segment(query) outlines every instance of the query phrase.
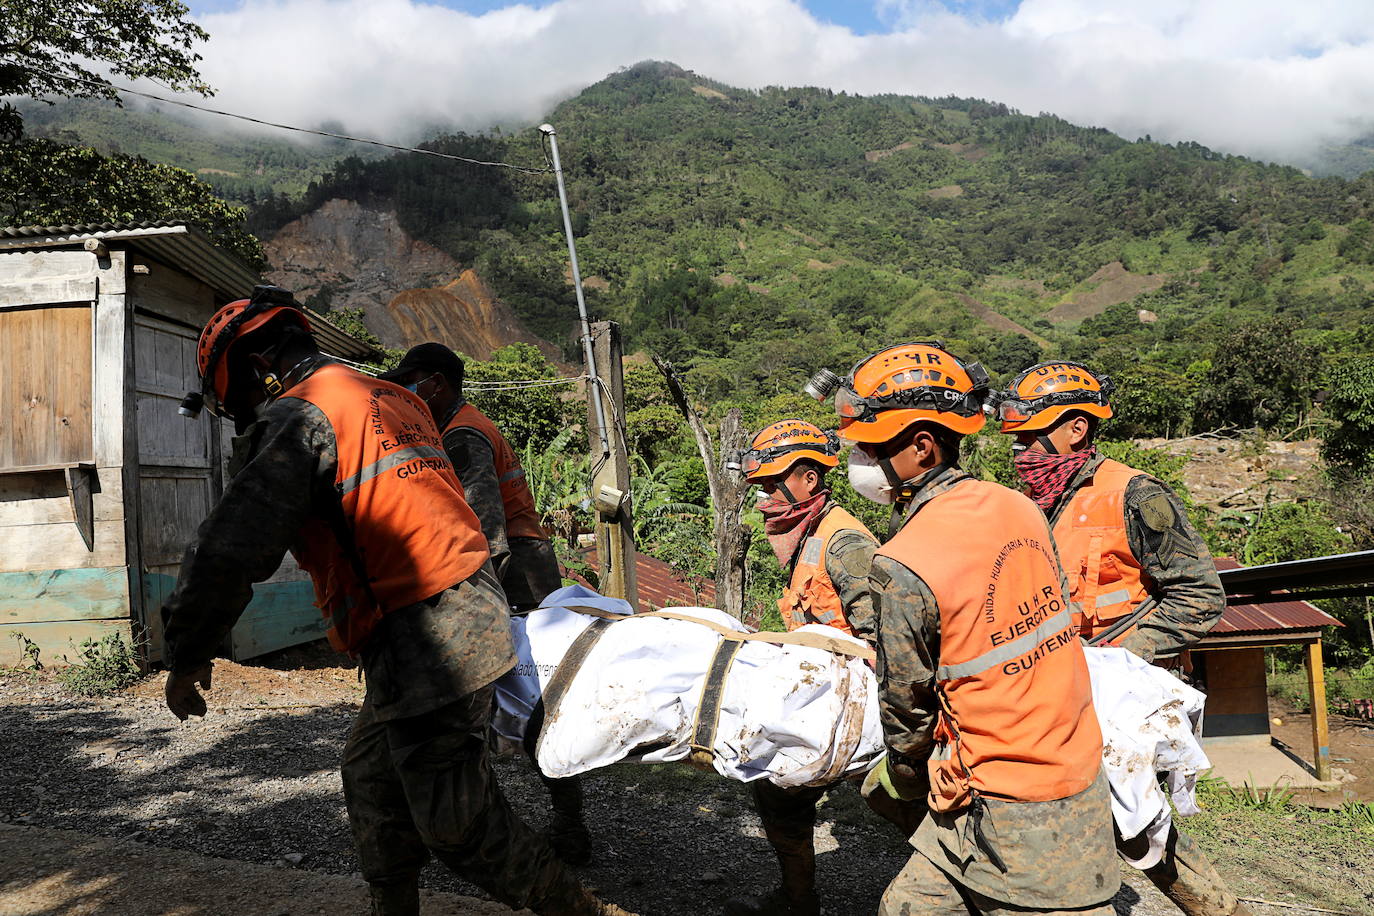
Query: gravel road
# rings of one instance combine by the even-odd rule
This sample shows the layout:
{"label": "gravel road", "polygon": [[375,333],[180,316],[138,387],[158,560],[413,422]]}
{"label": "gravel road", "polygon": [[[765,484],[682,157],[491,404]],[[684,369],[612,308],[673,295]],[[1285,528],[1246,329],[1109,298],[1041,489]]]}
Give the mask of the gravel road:
{"label": "gravel road", "polygon": [[[161,706],[161,679],[153,678],[113,698],[75,699],[49,677],[0,676],[0,730],[10,751],[0,759],[0,819],[5,847],[22,850],[7,866],[8,873],[42,875],[40,849],[51,849],[57,831],[116,840],[118,848],[184,852],[267,867],[289,885],[303,872],[357,879],[338,771],[342,743],[362,691],[353,672],[329,667],[282,672],[217,663],[208,717],[181,725]],[[773,886],[777,869],[743,786],[680,766],[624,766],[601,771],[588,779],[587,814],[598,844],[596,862],[581,875],[608,898],[647,916],[671,916],[715,912],[732,895]],[[843,788],[826,800],[817,832],[819,878],[829,914],[874,913],[881,891],[909,855],[909,847],[892,827],[871,814],[853,789]],[[517,809],[537,828],[547,824],[545,792],[525,759],[498,759],[499,778]],[[1133,874],[1116,901],[1119,914],[1161,916],[1177,911]],[[480,891],[432,865],[422,880],[432,891],[481,896]],[[15,886],[0,882],[0,913],[74,913],[86,910],[58,907],[4,909]],[[115,846],[70,841],[74,856],[103,856],[121,862]],[[251,908],[152,908],[147,913],[257,912]],[[189,896],[205,866],[186,865]],[[10,843],[32,825],[32,841]],[[236,873],[227,865],[221,883]]]}

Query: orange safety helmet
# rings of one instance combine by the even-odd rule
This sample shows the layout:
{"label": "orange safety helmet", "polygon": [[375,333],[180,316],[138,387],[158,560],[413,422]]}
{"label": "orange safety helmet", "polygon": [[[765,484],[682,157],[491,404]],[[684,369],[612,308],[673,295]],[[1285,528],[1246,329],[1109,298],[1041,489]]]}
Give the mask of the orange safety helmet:
{"label": "orange safety helmet", "polygon": [[838,465],[839,440],[835,434],[823,431],[813,424],[799,419],[787,419],[766,427],[755,436],[750,447],[741,457],[741,469],[747,480],[755,481],[784,474],[799,460],[808,459],[831,469]]}
{"label": "orange safety helmet", "polygon": [[1096,374],[1080,364],[1071,362],[1046,362],[1030,367],[1017,376],[1008,391],[1002,393],[997,410],[1001,423],[1001,432],[1008,433],[1039,431],[1051,428],[1067,413],[1077,410],[1104,420],[1113,416],[1109,401],[1115,385],[1107,374]]}
{"label": "orange safety helmet", "polygon": [[222,414],[229,383],[229,352],[236,341],[274,321],[289,321],[310,332],[310,325],[290,292],[276,286],[256,286],[250,299],[236,300],[223,307],[213,315],[200,335],[197,348],[197,366],[201,381],[201,393],[208,408],[217,416]]}
{"label": "orange safety helmet", "polygon": [[936,341],[903,344],[883,349],[856,364],[848,379],[836,390],[835,405],[840,418],[839,437],[856,442],[879,443],[890,441],[914,423],[922,420],[936,423],[964,436],[977,432],[984,424],[984,400],[989,388],[989,375],[978,362],[963,363]]}

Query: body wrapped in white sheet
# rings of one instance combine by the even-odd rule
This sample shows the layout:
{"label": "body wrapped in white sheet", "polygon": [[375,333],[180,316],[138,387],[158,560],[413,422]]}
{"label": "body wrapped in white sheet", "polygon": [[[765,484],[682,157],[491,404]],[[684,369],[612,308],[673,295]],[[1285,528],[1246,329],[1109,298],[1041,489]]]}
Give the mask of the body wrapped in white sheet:
{"label": "body wrapped in white sheet", "polygon": [[[720,775],[745,782],[766,777],[780,786],[826,785],[845,775],[866,771],[884,749],[875,682],[865,661],[816,648],[746,640],[740,648],[725,680],[711,763]],[[570,776],[620,761],[665,762],[688,758],[703,683],[722,636],[713,629],[688,621],[656,617],[639,617],[616,622],[598,639],[554,711],[544,719],[537,744],[537,764],[550,777]],[[576,604],[621,614],[630,613],[626,602],[604,598],[576,585],[552,593],[540,609],[513,620],[513,635],[520,664],[497,684],[496,729],[505,737],[520,740],[532,711],[574,639],[597,618],[562,607]],[[695,616],[740,633],[746,632],[737,620],[715,609],[672,608],[673,613]],[[833,628],[815,625],[825,636],[850,639]]]}
{"label": "body wrapped in white sheet", "polygon": [[[875,675],[865,661],[817,648],[745,641],[728,671],[713,746],[712,766],[721,776],[746,782],[765,777],[779,786],[823,785],[867,771],[884,753]],[[548,776],[567,777],[622,761],[665,762],[688,758],[703,685],[722,636],[712,629],[693,622],[659,617],[634,617],[609,626],[578,669],[554,714],[544,719],[537,741],[537,764]],[[1122,649],[1085,649],[1104,741],[1104,765],[1111,788],[1114,819],[1126,839],[1148,831],[1153,845],[1146,858],[1155,857],[1169,825],[1169,806],[1157,783],[1155,773],[1166,770],[1181,814],[1197,811],[1190,794],[1198,772],[1210,766],[1197,741],[1204,695]],[[597,617],[567,609],[578,605],[613,614],[629,614],[629,604],[574,585],[551,594],[540,609],[512,620],[512,631],[519,665],[496,683],[495,729],[504,737],[522,742],[534,711],[570,646]],[[673,609],[743,634],[742,624],[721,611],[705,608]],[[831,627],[814,625],[807,629],[860,644]]]}

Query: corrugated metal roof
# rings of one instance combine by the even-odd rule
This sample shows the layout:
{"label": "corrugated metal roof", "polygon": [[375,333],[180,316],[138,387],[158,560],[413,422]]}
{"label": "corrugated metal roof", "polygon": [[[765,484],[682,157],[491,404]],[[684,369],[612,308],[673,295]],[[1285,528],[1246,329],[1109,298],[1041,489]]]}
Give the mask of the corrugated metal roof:
{"label": "corrugated metal roof", "polygon": [[[645,554],[636,554],[636,576],[641,610],[647,610],[675,606],[714,606],[715,596],[715,586],[713,581],[707,580],[701,583],[697,589],[668,564]],[[586,563],[595,568],[599,563],[596,547],[590,547],[580,552]],[[580,577],[565,570],[564,574],[581,581]]]}
{"label": "corrugated metal roof", "polygon": [[[258,274],[212,241],[198,229],[181,221],[146,221],[135,223],[112,223],[48,226],[0,227],[0,251],[72,246],[93,238],[107,242],[125,242],[132,248],[189,274],[212,288],[222,302],[247,297],[254,286],[262,282]],[[320,347],[330,354],[357,361],[376,359],[380,356],[376,349],[350,336],[317,312],[306,309]]]}
{"label": "corrugated metal roof", "polygon": [[[1277,600],[1260,603],[1229,605],[1207,638],[1213,638],[1230,634],[1255,634],[1279,632],[1290,630],[1309,630],[1342,625],[1338,620],[1306,601],[1296,600]],[[1232,558],[1220,557],[1213,560],[1218,570],[1231,570],[1243,568]]]}

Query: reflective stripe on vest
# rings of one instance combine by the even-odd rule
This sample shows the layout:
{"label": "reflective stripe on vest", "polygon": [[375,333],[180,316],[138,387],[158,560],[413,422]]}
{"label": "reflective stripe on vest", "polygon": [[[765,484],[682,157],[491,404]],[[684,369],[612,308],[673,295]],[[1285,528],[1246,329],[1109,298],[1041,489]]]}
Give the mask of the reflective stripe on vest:
{"label": "reflective stripe on vest", "polygon": [[[1144,473],[1107,458],[1094,472],[1092,477],[1073,494],[1054,525],[1054,536],[1070,586],[1071,599],[1081,612],[1080,633],[1086,640],[1109,628],[1118,619],[1131,613],[1149,594],[1140,562],[1131,551],[1125,521],[1125,493],[1130,481]],[[1136,628],[1131,627],[1112,640],[1111,644],[1118,645]]]}
{"label": "reflective stripe on vest", "polygon": [[1101,762],[1101,732],[1092,708],[1091,685],[1071,609],[1061,590],[1060,572],[1046,521],[1036,506],[1023,496],[991,482],[966,479],[930,499],[878,553],[905,565],[923,580],[938,604],[940,623],[936,684],[942,701],[935,730],[936,745],[929,760],[932,808],[945,812],[967,808],[974,792],[1016,801],[1046,801],[1070,797],[1092,784]]}
{"label": "reflective stripe on vest", "polygon": [[549,535],[543,528],[522,467],[513,449],[494,423],[470,403],[465,403],[455,414],[446,427],[444,433],[459,428],[474,429],[483,435],[491,445],[500,494],[505,512],[507,537],[523,537],[549,540]]}
{"label": "reflective stripe on vest", "polygon": [[855,530],[876,542],[863,523],[833,502],[819,523],[815,532],[804,541],[787,587],[777,603],[788,632],[810,623],[822,623],[836,628],[850,635],[855,635],[833,583],[825,569],[825,558],[830,540],[842,530]]}
{"label": "reflective stripe on vest", "polygon": [[[302,531],[292,552],[314,582],[318,607],[330,622],[329,638],[336,648],[357,655],[384,614],[432,596],[471,577],[488,560],[488,551],[476,517],[466,502],[428,410],[415,395],[398,386],[370,378],[338,364],[328,364],[290,389],[287,396],[310,402],[326,415],[335,436],[337,463],[335,482],[340,519],[313,518]],[[354,543],[342,545],[340,535]]]}

